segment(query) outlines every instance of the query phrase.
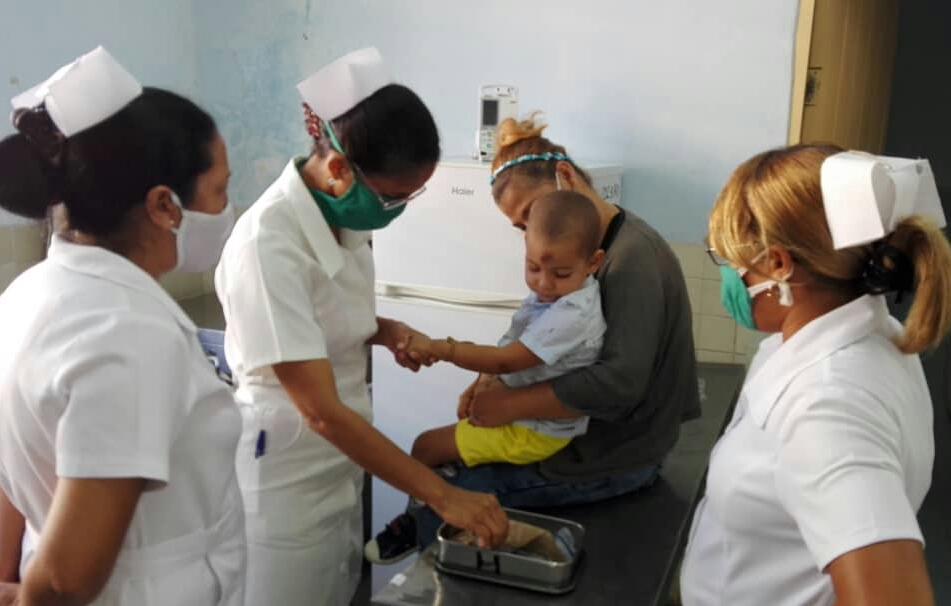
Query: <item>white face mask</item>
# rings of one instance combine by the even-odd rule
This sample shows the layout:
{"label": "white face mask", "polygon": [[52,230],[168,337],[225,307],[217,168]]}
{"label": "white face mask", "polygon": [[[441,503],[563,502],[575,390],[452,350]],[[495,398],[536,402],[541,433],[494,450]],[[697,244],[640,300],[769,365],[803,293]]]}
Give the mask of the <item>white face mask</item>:
{"label": "white face mask", "polygon": [[235,216],[233,205],[229,203],[220,213],[214,215],[185,209],[177,195],[172,191],[172,201],[181,208],[182,218],[178,228],[171,227],[172,233],[176,235],[177,262],[173,271],[194,272],[203,272],[214,267],[221,255],[224,245],[234,226]]}

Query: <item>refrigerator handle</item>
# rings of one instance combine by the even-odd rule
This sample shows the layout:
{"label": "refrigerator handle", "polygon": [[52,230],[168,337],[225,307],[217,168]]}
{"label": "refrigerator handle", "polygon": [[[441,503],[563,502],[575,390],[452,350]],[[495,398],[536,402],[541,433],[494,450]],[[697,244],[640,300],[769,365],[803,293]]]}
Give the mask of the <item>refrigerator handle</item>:
{"label": "refrigerator handle", "polygon": [[423,288],[382,282],[377,282],[375,291],[377,295],[399,300],[422,300],[462,307],[497,308],[502,309],[517,309],[521,304],[521,299],[506,298],[501,296],[480,296],[476,293],[446,289]]}

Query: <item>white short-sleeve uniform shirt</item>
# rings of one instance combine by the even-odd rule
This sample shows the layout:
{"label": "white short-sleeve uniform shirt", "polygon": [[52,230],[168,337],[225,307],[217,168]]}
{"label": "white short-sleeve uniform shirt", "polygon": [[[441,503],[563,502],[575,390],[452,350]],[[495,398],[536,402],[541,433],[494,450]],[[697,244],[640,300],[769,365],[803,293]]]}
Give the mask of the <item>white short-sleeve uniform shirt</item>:
{"label": "white short-sleeve uniform shirt", "polygon": [[290,161],[281,175],[240,218],[226,245],[215,276],[216,289],[226,317],[225,353],[238,383],[237,396],[245,424],[237,455],[237,468],[246,510],[249,548],[248,603],[297,605],[348,603],[359,579],[362,556],[361,497],[363,470],[308,427],[273,372],[272,365],[282,362],[327,359],[331,365],[341,402],[372,422],[372,412],[367,383],[367,340],[377,332],[372,254],[369,246],[370,232],[341,230],[338,242],[297,170],[298,159]]}
{"label": "white short-sleeve uniform shirt", "polygon": [[822,572],[830,562],[845,553],[878,542],[901,539],[924,541],[915,516],[930,486],[934,454],[932,404],[918,355],[903,355],[891,340],[902,333],[900,324],[889,315],[883,296],[864,296],[809,323],[784,343],[780,334],[765,339],[753,361],[730,424],[712,452],[705,496],[696,513],[682,569],[681,588],[684,605],[789,606],[834,604],[835,597],[830,577]]}
{"label": "white short-sleeve uniform shirt", "polygon": [[150,482],[139,501],[110,580],[94,605],[243,605],[244,595],[245,545],[243,533],[243,514],[233,461],[240,430],[240,418],[228,386],[220,381],[203,353],[192,322],[156,281],[127,259],[98,247],[78,245],[56,238],[46,260],[22,275],[0,296],[0,487],[25,517],[31,538],[42,532],[58,478],[144,478]]}

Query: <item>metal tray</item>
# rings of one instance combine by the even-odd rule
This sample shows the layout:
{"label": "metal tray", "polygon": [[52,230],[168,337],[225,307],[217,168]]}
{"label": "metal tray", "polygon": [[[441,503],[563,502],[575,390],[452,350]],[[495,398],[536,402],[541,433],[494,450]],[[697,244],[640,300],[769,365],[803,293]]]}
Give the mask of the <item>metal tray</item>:
{"label": "metal tray", "polygon": [[556,562],[510,553],[470,546],[451,540],[459,530],[445,523],[440,527],[437,535],[438,547],[435,562],[436,569],[445,573],[550,594],[562,594],[570,592],[575,586],[578,567],[583,554],[584,526],[572,521],[519,510],[505,509],[509,518],[543,528],[553,533],[566,526],[573,535],[575,546],[575,557],[567,562]]}

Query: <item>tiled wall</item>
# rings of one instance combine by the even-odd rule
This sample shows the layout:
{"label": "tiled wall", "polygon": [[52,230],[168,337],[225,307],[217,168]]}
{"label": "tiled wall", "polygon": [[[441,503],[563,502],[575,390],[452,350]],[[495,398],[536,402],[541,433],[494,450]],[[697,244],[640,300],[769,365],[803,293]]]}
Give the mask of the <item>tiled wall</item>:
{"label": "tiled wall", "polygon": [[[45,257],[45,236],[46,232],[42,223],[0,225],[0,293],[4,290],[15,277]],[[169,274],[161,279],[161,283],[172,296],[179,300],[187,299],[214,292],[213,281],[213,270],[200,274]]]}
{"label": "tiled wall", "polygon": [[18,224],[16,225],[0,225],[0,293],[4,290],[15,277],[42,259],[45,254],[44,230],[42,224]]}
{"label": "tiled wall", "polygon": [[680,261],[686,280],[693,313],[693,325],[695,345],[699,361],[746,364],[754,353],[763,334],[740,326],[728,315],[720,302],[720,278],[718,268],[710,261],[703,246],[690,244],[671,244]]}
{"label": "tiled wall", "polygon": [[193,298],[208,293],[214,293],[213,279],[214,271],[213,269],[203,273],[175,273],[167,274],[160,279],[160,282],[167,291],[177,300],[183,300]]}

